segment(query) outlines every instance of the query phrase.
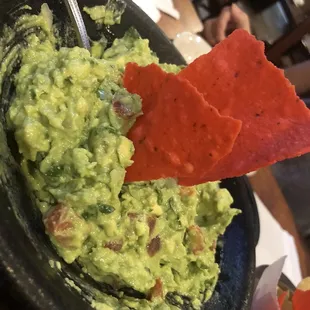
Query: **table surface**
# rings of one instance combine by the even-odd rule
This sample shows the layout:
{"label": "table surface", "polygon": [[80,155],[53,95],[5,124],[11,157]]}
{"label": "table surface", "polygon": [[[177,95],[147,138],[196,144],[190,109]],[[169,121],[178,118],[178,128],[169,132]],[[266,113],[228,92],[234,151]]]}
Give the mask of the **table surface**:
{"label": "table surface", "polygon": [[[272,215],[278,221],[282,228],[290,233],[294,237],[299,256],[302,274],[303,277],[310,276],[310,252],[304,243],[299,234],[296,227],[293,216],[284,197],[274,176],[269,168],[262,168],[254,176],[250,177],[250,181],[254,191],[255,191]],[[195,33],[202,31],[202,25],[190,0],[174,0],[174,4],[180,13],[180,19],[177,20],[163,13],[158,25],[164,31],[169,38],[172,39],[180,32],[189,31]]]}

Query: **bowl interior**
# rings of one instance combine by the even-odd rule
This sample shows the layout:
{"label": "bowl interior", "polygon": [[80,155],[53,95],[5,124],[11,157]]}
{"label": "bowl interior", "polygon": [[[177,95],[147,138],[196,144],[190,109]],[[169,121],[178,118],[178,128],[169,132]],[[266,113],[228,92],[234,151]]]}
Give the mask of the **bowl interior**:
{"label": "bowl interior", "polygon": [[[96,282],[89,277],[80,278],[81,269],[77,264],[68,265],[61,260],[54,249],[44,231],[40,213],[33,203],[32,198],[18,165],[18,151],[12,133],[6,130],[5,115],[9,106],[11,97],[14,93],[14,88],[11,77],[18,68],[18,58],[13,61],[12,70],[5,71],[0,98],[0,118],[2,125],[0,129],[0,257],[1,267],[22,297],[28,301],[32,308],[45,309],[90,309],[89,303],[85,300],[94,295],[96,290],[103,291],[113,294],[110,287]],[[223,237],[222,245],[217,248],[217,259],[221,267],[220,278],[213,296],[202,308],[206,309],[237,310],[249,309],[250,305],[254,282],[255,248],[258,237],[258,220],[255,202],[250,188],[245,177],[222,181],[222,186],[228,188],[235,200],[234,207],[241,209],[243,214],[237,216]],[[145,14],[130,1],[126,1],[127,5],[121,24],[102,30],[111,43],[115,37],[121,37],[127,29],[132,26],[136,28],[142,36],[149,39],[152,50],[156,52],[162,62],[184,64],[183,58],[159,29]],[[46,2],[53,11],[54,19],[62,35],[66,46],[73,46],[78,44],[66,10],[65,4],[57,0],[38,1],[32,0],[17,0],[15,1],[1,1],[0,6],[0,16],[1,24],[14,22],[24,11],[16,9],[28,3],[34,12],[38,12],[42,3]],[[92,39],[98,38],[98,29],[88,17],[84,16],[88,33]],[[94,0],[79,0],[80,7],[104,4],[106,1]],[[22,46],[25,32],[17,35],[12,45],[7,47],[7,52],[13,47]],[[50,266],[49,260],[61,261],[62,265],[61,271]],[[72,286],[68,285],[71,280],[82,290],[82,296]],[[1,67],[5,63],[2,58]]]}

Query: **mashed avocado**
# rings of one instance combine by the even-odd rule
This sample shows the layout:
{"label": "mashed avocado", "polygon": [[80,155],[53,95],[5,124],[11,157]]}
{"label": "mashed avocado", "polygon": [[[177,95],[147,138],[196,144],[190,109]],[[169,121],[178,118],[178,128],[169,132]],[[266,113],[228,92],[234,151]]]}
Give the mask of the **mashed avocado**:
{"label": "mashed avocado", "polygon": [[121,15],[122,15],[125,9],[125,3],[121,0],[108,0],[107,4],[104,6],[84,7],[83,9],[91,18],[93,20],[99,25],[108,25],[120,24],[121,19]]}
{"label": "mashed avocado", "polygon": [[[143,294],[143,300],[124,296],[119,300],[105,294],[92,303],[97,309],[171,309],[177,304],[182,304],[182,296],[189,297],[194,308],[199,308],[202,298],[210,298],[218,278],[219,268],[215,261],[215,246],[218,238],[224,231],[238,211],[230,208],[232,198],[226,189],[220,189],[218,182],[208,183],[192,187],[180,187],[173,179],[124,184],[125,169],[132,164],[131,158],[134,152],[133,144],[125,135],[141,113],[141,101],[139,96],[128,93],[122,84],[122,73],[127,62],[135,62],[142,65],[160,62],[150,49],[147,40],[141,39],[135,30],[130,29],[123,38],[116,39],[111,47],[98,53],[98,45],[93,54],[79,47],[56,49],[52,33],[43,40],[33,33],[28,39],[28,46],[22,50],[21,68],[15,76],[16,92],[7,115],[7,122],[14,133],[22,156],[21,167],[34,193],[37,204],[42,213],[46,230],[58,252],[68,264],[77,260],[85,272],[98,281],[107,283],[116,289],[129,287]],[[180,69],[173,65],[162,65],[166,70],[176,72]],[[38,16],[40,24],[43,16]]]}

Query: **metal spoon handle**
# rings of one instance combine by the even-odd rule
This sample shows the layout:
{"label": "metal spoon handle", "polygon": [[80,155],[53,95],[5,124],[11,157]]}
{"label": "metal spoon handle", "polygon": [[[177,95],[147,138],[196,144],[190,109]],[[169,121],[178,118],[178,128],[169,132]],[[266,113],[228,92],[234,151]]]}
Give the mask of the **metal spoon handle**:
{"label": "metal spoon handle", "polygon": [[75,29],[78,39],[79,46],[89,50],[90,49],[90,45],[89,40],[84,22],[78,5],[76,0],[65,0],[65,3],[69,13],[70,17]]}

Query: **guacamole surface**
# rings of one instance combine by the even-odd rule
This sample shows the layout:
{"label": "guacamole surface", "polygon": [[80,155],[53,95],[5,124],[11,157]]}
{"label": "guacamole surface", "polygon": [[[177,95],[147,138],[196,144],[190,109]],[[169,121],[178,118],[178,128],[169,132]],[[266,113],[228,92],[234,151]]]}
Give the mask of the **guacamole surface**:
{"label": "guacamole surface", "polygon": [[[122,75],[126,63],[135,62],[142,66],[160,62],[148,45],[148,40],[140,38],[135,29],[130,29],[123,37],[114,41],[111,47],[105,48],[95,44],[92,53],[79,47],[56,49],[52,31],[44,40],[33,33],[28,39],[28,45],[22,51],[21,68],[15,76],[16,92],[7,115],[7,123],[14,132],[21,156],[21,167],[29,183],[42,214],[46,230],[59,254],[67,263],[78,262],[84,271],[97,281],[107,283],[116,289],[128,287],[142,293],[143,299],[124,296],[119,299],[105,295],[92,305],[99,309],[172,309],[182,304],[182,296],[189,297],[194,308],[199,308],[203,299],[207,300],[212,294],[219,275],[219,268],[215,260],[216,241],[239,211],[230,208],[232,198],[226,189],[220,189],[218,181],[191,187],[181,187],[172,179],[124,184],[125,169],[132,164],[133,144],[125,135],[142,112],[142,103],[138,95],[128,93],[122,84]],[[178,66],[162,64],[165,70],[175,72],[179,70]],[[37,16],[41,24],[43,16]]]}

